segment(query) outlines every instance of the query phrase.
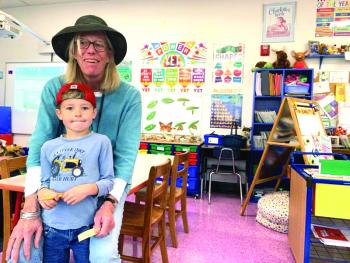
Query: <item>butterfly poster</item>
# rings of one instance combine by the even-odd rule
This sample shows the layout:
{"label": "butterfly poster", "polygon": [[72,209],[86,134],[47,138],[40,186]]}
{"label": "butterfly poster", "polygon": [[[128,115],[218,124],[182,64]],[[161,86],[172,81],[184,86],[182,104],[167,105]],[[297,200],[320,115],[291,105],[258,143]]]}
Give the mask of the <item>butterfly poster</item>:
{"label": "butterfly poster", "polygon": [[183,94],[171,93],[158,93],[151,96],[143,96],[142,123],[142,133],[167,133],[183,135],[189,135],[191,134],[196,135],[200,134],[201,107],[202,101],[202,97],[195,96],[192,98],[187,96],[183,96]]}

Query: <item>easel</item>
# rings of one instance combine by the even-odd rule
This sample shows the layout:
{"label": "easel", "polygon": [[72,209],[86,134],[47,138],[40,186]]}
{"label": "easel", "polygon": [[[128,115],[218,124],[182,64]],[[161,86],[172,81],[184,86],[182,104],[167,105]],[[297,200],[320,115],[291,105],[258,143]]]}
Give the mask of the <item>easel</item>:
{"label": "easel", "polygon": [[[311,136],[319,135],[327,136],[318,111],[319,107],[317,103],[312,101],[289,97],[285,97],[282,102],[261,158],[248,192],[243,203],[240,214],[243,215],[256,185],[275,180],[277,180],[274,191],[276,191],[282,179],[283,175],[287,174],[287,170],[291,152],[292,152],[298,147],[303,151],[311,152],[310,147],[315,147],[309,138]],[[304,163],[311,163],[315,160],[310,160],[305,154],[304,159]]]}

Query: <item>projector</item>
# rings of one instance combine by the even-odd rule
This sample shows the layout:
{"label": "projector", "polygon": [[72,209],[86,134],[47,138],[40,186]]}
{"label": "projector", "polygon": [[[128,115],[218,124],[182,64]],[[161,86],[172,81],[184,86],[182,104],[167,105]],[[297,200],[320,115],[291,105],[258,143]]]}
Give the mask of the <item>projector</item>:
{"label": "projector", "polygon": [[0,38],[10,38],[12,39],[18,37],[21,33],[21,28],[19,24],[15,21],[14,21],[9,17],[5,15],[0,13]]}

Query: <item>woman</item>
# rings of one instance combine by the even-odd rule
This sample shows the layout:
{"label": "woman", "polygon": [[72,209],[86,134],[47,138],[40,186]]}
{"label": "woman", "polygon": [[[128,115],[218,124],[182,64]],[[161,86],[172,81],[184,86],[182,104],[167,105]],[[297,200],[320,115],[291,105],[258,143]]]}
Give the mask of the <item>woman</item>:
{"label": "woman", "polygon": [[[112,141],[115,178],[113,191],[105,198],[96,214],[94,220],[94,227],[98,234],[90,240],[90,261],[98,263],[109,262],[120,262],[117,245],[122,219],[124,202],[130,186],[132,173],[140,138],[141,110],[141,99],[139,91],[126,83],[121,82],[116,71],[116,65],[122,61],[126,53],[127,44],[123,35],[112,28],[108,27],[104,20],[96,16],[88,15],[79,18],[74,25],[63,29],[52,38],[52,45],[56,54],[67,63],[66,75],[53,78],[43,88],[36,127],[30,142],[30,149],[27,164],[27,175],[25,192],[26,198],[25,204],[21,214],[21,218],[11,235],[5,257],[12,262],[22,262],[24,257],[32,262],[37,262],[42,253],[41,242],[42,226],[36,196],[40,183],[40,150],[43,143],[58,136],[64,132],[63,126],[55,115],[55,96],[60,87],[66,82],[82,82],[88,84],[94,89],[97,100],[97,115],[92,126],[93,131],[107,135]],[[55,205],[57,201],[53,200],[51,205]],[[23,240],[23,248],[19,248]]]}

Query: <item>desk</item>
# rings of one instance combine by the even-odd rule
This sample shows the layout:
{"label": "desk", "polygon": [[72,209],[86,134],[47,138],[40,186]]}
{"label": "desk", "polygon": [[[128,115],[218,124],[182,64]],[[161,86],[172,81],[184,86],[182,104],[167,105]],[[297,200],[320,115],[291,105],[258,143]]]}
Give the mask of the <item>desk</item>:
{"label": "desk", "polygon": [[[209,158],[214,158],[213,153],[214,153],[214,149],[218,147],[224,147],[220,145],[212,145],[202,144],[200,150],[200,166],[201,186],[201,197],[202,199],[203,183],[203,179],[205,178],[208,167],[207,163]],[[247,155],[245,154],[249,153],[250,149],[251,148],[241,148],[240,151],[240,155],[243,156],[239,159],[235,160],[235,162],[239,160],[247,160]],[[247,167],[243,168],[246,172]],[[236,163],[235,167],[238,164]],[[241,164],[240,167],[237,168],[241,168]],[[240,170],[242,169],[237,169]]]}
{"label": "desk", "polygon": [[[170,156],[151,154],[138,154],[135,164],[132,179],[131,188],[128,194],[132,194],[136,192],[142,188],[146,186],[149,174],[150,168],[153,166],[161,164],[170,158],[172,162],[174,157],[175,156]],[[0,180],[0,189],[19,192],[24,192],[25,182],[25,175],[16,176],[9,178]]]}

